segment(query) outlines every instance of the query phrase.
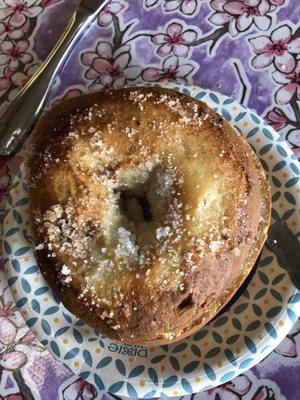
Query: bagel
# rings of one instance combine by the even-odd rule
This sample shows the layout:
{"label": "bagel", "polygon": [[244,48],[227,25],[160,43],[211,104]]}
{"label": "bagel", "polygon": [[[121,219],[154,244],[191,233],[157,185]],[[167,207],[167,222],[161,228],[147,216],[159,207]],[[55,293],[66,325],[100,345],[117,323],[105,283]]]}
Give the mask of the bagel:
{"label": "bagel", "polygon": [[174,342],[193,333],[215,316],[239,288],[253,266],[265,241],[270,220],[270,189],[261,165],[252,149],[238,131],[202,102],[169,89],[147,87],[115,89],[84,95],[64,101],[54,107],[39,120],[30,139],[28,162],[31,230],[39,266],[46,280],[64,304],[73,314],[113,340],[139,345],[154,345]]}

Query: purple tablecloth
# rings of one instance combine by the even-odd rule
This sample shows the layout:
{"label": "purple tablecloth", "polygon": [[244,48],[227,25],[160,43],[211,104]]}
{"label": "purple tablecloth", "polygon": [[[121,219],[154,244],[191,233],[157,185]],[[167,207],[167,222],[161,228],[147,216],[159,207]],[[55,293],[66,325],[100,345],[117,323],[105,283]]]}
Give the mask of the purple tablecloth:
{"label": "purple tablecloth", "polygon": [[[169,80],[184,83],[190,83],[220,91],[254,110],[269,121],[290,144],[300,158],[300,24],[300,0],[112,0],[99,16],[98,23],[103,29],[103,38],[111,38],[113,46],[130,32],[127,51],[117,55],[112,54],[113,48],[109,46],[95,45],[101,38],[93,36],[93,32],[82,39],[81,49],[85,49],[80,55],[75,51],[67,62],[80,63],[85,72],[79,77],[76,68],[74,74],[62,72],[53,87],[51,96],[69,97],[80,92],[83,85],[90,90],[140,81],[156,81]],[[91,385],[79,379],[52,357],[29,330],[15,305],[6,281],[1,260],[0,273],[0,399],[11,400],[99,399],[110,398],[108,394],[98,391]],[[63,30],[76,4],[71,0],[0,0],[0,93],[3,110],[45,57]],[[200,399],[251,399],[260,400],[275,399],[300,400],[298,382],[300,375],[300,321],[274,352],[254,368],[221,387],[196,395]],[[5,204],[12,178],[22,160],[17,156],[13,158],[0,160],[0,212],[2,222],[5,214]],[[98,57],[98,62],[93,64],[93,59]],[[65,87],[71,88],[64,92]]]}

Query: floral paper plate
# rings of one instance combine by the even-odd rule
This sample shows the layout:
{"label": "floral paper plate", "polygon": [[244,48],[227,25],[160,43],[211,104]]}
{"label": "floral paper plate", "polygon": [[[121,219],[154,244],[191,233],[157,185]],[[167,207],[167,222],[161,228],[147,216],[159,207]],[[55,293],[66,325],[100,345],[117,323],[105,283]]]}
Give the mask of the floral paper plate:
{"label": "floral paper plate", "polygon": [[[22,164],[11,188],[4,227],[4,251],[7,258],[6,269],[9,284],[17,304],[29,326],[48,349],[75,373],[102,389],[114,394],[135,397],[146,397],[173,396],[196,392],[211,388],[232,379],[257,363],[269,354],[287,334],[300,314],[300,293],[291,282],[288,272],[280,266],[283,262],[264,246],[258,266],[247,287],[229,308],[191,337],[174,344],[155,347],[144,347],[118,344],[103,336],[69,313],[53,294],[39,271],[30,241],[28,226],[28,203],[25,172]],[[298,162],[292,152],[276,132],[255,114],[224,95],[195,87],[169,85],[165,84],[205,102],[241,131],[255,150],[270,180],[272,188],[272,223],[280,223],[296,236],[299,231],[299,215],[300,193]]]}

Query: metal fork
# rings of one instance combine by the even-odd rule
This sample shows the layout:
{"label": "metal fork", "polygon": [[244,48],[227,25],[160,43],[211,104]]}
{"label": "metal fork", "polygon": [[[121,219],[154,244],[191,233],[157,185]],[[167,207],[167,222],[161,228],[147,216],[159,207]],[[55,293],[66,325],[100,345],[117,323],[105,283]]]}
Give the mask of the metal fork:
{"label": "metal fork", "polygon": [[8,107],[1,118],[0,123],[0,156],[9,156],[17,149],[24,139],[29,133],[42,111],[48,96],[48,94],[56,74],[64,63],[71,47],[95,17],[102,7],[109,2],[107,0],[82,0],[78,8],[74,13],[65,31],[54,48],[45,61],[37,71],[20,91],[17,96]]}

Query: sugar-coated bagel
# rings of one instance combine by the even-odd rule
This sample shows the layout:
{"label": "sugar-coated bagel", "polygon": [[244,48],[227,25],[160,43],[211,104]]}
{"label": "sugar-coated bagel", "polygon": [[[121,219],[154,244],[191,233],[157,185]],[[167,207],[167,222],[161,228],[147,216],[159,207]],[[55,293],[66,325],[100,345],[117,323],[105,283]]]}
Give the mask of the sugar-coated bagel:
{"label": "sugar-coated bagel", "polygon": [[135,344],[152,345],[176,341],[191,334],[213,317],[238,289],[254,265],[266,237],[270,216],[269,187],[260,163],[248,144],[236,130],[202,102],[169,89],[151,88],[125,88],[84,95],[58,104],[43,116],[36,126],[31,139],[28,159],[31,225],[39,266],[48,282],[68,309],[95,329],[115,340]]}

